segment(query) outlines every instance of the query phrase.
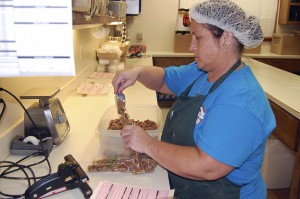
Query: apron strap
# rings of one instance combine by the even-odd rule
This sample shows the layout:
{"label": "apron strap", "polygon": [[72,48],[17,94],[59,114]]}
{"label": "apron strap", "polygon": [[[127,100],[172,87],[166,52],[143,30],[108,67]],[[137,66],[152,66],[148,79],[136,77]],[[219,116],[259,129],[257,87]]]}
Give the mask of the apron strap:
{"label": "apron strap", "polygon": [[[231,68],[216,81],[212,86],[209,91],[207,95],[212,93],[228,76],[236,69],[238,68],[241,63],[241,59],[239,59]],[[205,72],[204,71],[201,75],[190,84],[182,94],[188,95],[188,94],[196,82],[197,81],[203,76]]]}
{"label": "apron strap", "polygon": [[199,77],[192,82],[186,89],[183,93],[183,94],[188,95],[188,94],[194,85],[205,73],[206,72],[202,72],[201,76],[200,74]]}
{"label": "apron strap", "polygon": [[241,62],[241,59],[239,59],[231,68],[216,81],[210,89],[208,93],[209,94],[213,92],[228,76],[236,69],[240,66]]}

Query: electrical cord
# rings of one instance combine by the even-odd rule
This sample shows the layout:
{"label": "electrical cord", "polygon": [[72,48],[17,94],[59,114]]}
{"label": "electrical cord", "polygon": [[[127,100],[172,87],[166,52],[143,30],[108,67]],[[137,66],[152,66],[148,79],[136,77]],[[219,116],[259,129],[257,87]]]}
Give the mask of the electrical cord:
{"label": "electrical cord", "polygon": [[0,114],[0,121],[1,119],[2,118],[4,114],[6,109],[6,105],[5,101],[1,98],[0,99],[0,103],[4,104],[3,105],[3,107]]}
{"label": "electrical cord", "polygon": [[36,124],[35,123],[30,115],[27,110],[21,102],[17,97],[7,90],[1,87],[0,86],[0,91],[3,91],[9,94],[21,105],[27,116],[28,116],[32,123],[35,128],[37,128]]}
{"label": "electrical cord", "polygon": [[[43,178],[51,174],[51,165],[48,159],[48,156],[46,152],[41,151],[30,154],[16,162],[6,161],[0,161],[0,168],[7,168],[2,172],[0,174],[0,179],[19,180],[26,180],[29,187],[38,180]],[[46,161],[49,169],[49,171],[46,175],[42,176],[36,177],[32,167],[38,165]],[[34,163],[28,165],[22,164],[21,163],[27,160],[40,155],[46,155],[44,156],[46,157],[41,160]],[[14,195],[5,193],[0,190],[0,195],[2,195],[8,197],[16,198],[20,198],[24,196],[24,194]],[[18,171],[22,170],[20,171],[22,171],[25,176],[26,177],[22,177],[8,176],[8,175]]]}
{"label": "electrical cord", "polygon": [[[22,158],[16,162],[6,161],[0,161],[0,168],[6,168],[0,174],[0,180],[2,179],[15,180],[26,180],[29,188],[32,184],[32,180],[34,184],[37,180],[38,180],[47,176],[51,174],[51,165],[48,158],[49,157],[49,153],[44,148],[40,134],[38,134],[38,138],[40,141],[40,143],[42,150],[28,155],[23,158]],[[49,169],[49,173],[43,176],[36,177],[32,167],[41,164],[46,161]],[[11,95],[20,104],[31,121],[34,127],[37,128],[37,127],[30,115],[24,106],[18,98],[10,92],[0,87],[0,91],[4,91]],[[46,157],[41,160],[34,163],[28,165],[22,164],[21,163],[27,160],[40,155],[44,155],[44,157]],[[22,194],[9,194],[5,193],[0,190],[0,195],[4,196],[8,198],[24,198],[24,193]],[[25,176],[26,177],[21,177],[9,176],[7,175],[17,172],[17,171],[21,171]],[[6,107],[4,100],[1,99],[4,104],[4,107]]]}
{"label": "electrical cord", "polygon": [[[22,165],[19,165],[13,162],[9,161],[1,161],[1,164],[5,163],[10,164],[9,168],[15,167],[19,167],[20,171],[21,169],[22,171],[26,177],[29,177],[26,171],[25,170],[26,166]],[[24,197],[24,194],[21,194],[17,195],[2,193],[4,192],[0,191],[0,195],[2,195],[6,197],[16,198],[20,198]],[[27,183],[28,181],[28,186],[32,185],[31,184],[30,180],[28,178]],[[0,175],[0,179],[2,176],[3,174],[4,176],[3,171]],[[32,171],[30,172],[34,172],[29,168],[28,169]],[[6,166],[1,166],[0,168],[3,167],[4,167]]]}

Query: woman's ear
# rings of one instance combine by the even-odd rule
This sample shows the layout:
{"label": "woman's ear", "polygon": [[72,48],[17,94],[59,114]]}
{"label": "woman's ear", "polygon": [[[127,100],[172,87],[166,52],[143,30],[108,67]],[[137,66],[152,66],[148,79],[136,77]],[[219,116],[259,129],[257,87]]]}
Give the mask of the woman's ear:
{"label": "woman's ear", "polygon": [[233,41],[233,34],[230,32],[224,31],[222,35],[222,44],[225,49],[229,49]]}

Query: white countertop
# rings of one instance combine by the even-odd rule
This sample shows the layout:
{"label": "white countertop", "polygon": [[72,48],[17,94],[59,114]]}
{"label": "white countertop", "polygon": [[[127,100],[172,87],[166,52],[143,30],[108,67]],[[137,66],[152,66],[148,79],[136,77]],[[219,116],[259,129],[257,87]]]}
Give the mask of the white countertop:
{"label": "white countertop", "polygon": [[285,71],[271,66],[257,61],[252,59],[243,59],[243,61],[249,64],[254,74],[260,83],[262,87],[266,93],[269,99],[288,112],[300,120],[300,76]]}
{"label": "white countertop", "polygon": [[[99,148],[99,138],[95,131],[98,123],[102,115],[107,108],[115,103],[114,99],[113,88],[107,94],[94,96],[83,96],[74,92],[62,103],[68,119],[71,129],[68,135],[62,144],[53,148],[50,158],[52,169],[52,173],[57,172],[57,166],[62,163],[64,163],[64,156],[71,154],[86,172],[90,179],[89,184],[94,190],[100,181],[107,181],[124,184],[128,186],[158,189],[169,189],[169,184],[166,170],[165,170],[159,166],[156,167],[154,173],[134,175],[129,173],[113,172],[106,173],[102,172],[91,173],[87,172],[87,166],[94,160],[98,158]],[[146,104],[157,105],[156,96],[155,92],[145,88],[142,84],[138,83],[124,91],[126,98],[128,104]],[[13,181],[2,181],[1,179],[0,190],[9,193],[21,193],[26,190],[27,184],[25,183],[12,183]],[[53,196],[50,198],[62,198],[66,199],[83,198],[83,196],[79,189],[73,189],[75,190],[67,191]],[[128,65],[135,64],[141,65],[143,64],[152,65],[152,57],[142,59],[136,59],[128,60]],[[37,175],[41,174],[45,174],[46,169],[40,166],[34,171],[37,171]],[[104,79],[100,80],[88,79],[85,81],[97,81],[105,83],[111,83],[111,79]],[[15,161],[19,160],[21,156],[9,156],[8,160]]]}

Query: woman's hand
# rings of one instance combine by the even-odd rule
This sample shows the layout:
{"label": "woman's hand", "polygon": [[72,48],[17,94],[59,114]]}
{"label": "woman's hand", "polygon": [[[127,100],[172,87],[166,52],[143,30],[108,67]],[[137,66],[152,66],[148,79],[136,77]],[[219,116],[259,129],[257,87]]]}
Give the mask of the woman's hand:
{"label": "woman's hand", "polygon": [[127,125],[122,129],[120,134],[123,140],[126,147],[131,149],[140,153],[145,153],[147,145],[152,141],[153,141],[153,139],[145,130],[138,126],[134,125]]}
{"label": "woman's hand", "polygon": [[120,93],[128,87],[133,85],[137,80],[141,83],[146,87],[152,90],[154,90],[159,91],[164,93],[173,94],[166,86],[164,83],[164,75],[165,73],[163,68],[162,67],[150,66],[136,66],[128,69],[127,69],[117,72],[113,79],[112,83],[114,88],[114,93]]}
{"label": "woman's hand", "polygon": [[132,69],[128,69],[117,72],[114,77],[112,81],[112,84],[114,88],[114,93],[120,93],[128,87],[133,85],[136,81],[139,74],[140,70],[137,69],[139,68],[130,68]]}

